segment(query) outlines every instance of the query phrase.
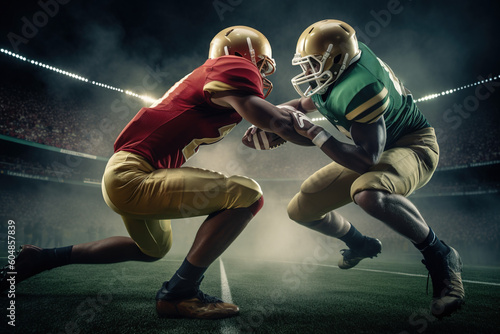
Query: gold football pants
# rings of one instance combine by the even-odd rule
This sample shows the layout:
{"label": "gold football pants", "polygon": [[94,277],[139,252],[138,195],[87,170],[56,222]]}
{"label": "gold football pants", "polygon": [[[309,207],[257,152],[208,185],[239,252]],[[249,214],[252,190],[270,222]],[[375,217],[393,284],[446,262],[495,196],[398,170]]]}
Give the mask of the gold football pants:
{"label": "gold football pants", "polygon": [[252,179],[238,175],[228,177],[220,173],[199,168],[185,167],[170,169],[155,169],[142,156],[129,152],[121,151],[114,154],[110,159],[107,165],[103,176],[102,189],[104,199],[108,206],[121,215],[129,234],[143,252],[149,256],[161,258],[168,252],[172,244],[172,232],[169,219],[183,218],[206,215],[225,209],[248,207],[263,195],[259,185]]}
{"label": "gold football pants", "polygon": [[288,213],[291,219],[298,222],[305,223],[321,219],[326,213],[352,202],[355,194],[365,190],[378,190],[407,196],[423,186],[430,180],[437,166],[439,158],[439,149],[433,128],[425,128],[401,137],[393,147],[383,152],[379,162],[371,167],[369,171],[361,175],[351,170],[333,162],[319,170],[303,182],[299,193],[295,195],[288,205]]}

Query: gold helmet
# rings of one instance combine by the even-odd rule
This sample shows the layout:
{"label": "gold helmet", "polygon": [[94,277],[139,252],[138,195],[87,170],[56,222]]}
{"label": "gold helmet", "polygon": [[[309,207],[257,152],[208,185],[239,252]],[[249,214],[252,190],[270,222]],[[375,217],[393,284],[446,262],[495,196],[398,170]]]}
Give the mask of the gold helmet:
{"label": "gold helmet", "polygon": [[242,57],[251,61],[258,69],[262,76],[265,95],[266,98],[273,88],[272,83],[265,77],[275,73],[276,65],[272,55],[272,51],[271,46],[267,38],[261,33],[255,29],[245,26],[233,26],[224,29],[217,34],[211,41],[209,51],[209,58],[211,59],[226,55],[234,55]]}
{"label": "gold helmet", "polygon": [[[347,67],[359,59],[361,52],[359,49],[355,31],[351,26],[344,22],[338,20],[326,19],[315,23],[309,26],[301,35],[298,40],[295,56],[292,61],[292,65],[300,65],[304,72],[292,78],[292,84],[298,93],[302,96],[307,97],[317,93],[323,94],[329,85],[336,81]],[[310,84],[305,93],[299,86],[306,83]]]}

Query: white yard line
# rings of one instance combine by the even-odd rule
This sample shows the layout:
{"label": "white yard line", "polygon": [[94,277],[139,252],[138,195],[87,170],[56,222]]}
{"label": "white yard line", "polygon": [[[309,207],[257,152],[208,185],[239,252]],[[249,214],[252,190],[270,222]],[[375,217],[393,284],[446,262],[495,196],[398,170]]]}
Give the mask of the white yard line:
{"label": "white yard line", "polygon": [[[222,294],[221,296],[223,301],[227,303],[233,303],[229,285],[226,273],[223,262],[221,258],[219,258],[220,265],[221,287]],[[235,334],[239,333],[238,329],[234,325],[230,324],[227,320],[222,320],[221,324],[221,334]]]}
{"label": "white yard line", "polygon": [[219,258],[220,266],[221,284],[222,296],[222,300],[225,302],[229,303],[233,303],[229,285],[227,277],[222,259]]}
{"label": "white yard line", "polygon": [[[357,268],[353,268],[349,270],[353,270],[374,272],[390,274],[397,275],[417,277],[422,277],[426,278],[427,275],[399,272],[380,270],[373,269]],[[500,286],[500,283],[489,282],[469,280],[461,280],[464,282],[473,284],[477,284],[493,286]],[[300,265],[303,264],[299,262],[287,261],[261,260],[263,261],[270,262],[283,263],[296,264]],[[315,263],[309,263],[306,265],[315,265],[324,267],[328,267],[340,269],[335,265],[331,265]]]}

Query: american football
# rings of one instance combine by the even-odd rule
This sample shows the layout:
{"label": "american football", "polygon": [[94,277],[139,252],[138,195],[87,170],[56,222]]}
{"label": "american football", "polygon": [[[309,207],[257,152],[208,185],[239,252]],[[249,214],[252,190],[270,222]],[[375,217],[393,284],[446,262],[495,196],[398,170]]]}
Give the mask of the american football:
{"label": "american football", "polygon": [[286,140],[274,133],[265,131],[258,128],[252,125],[246,132],[242,139],[242,143],[246,146],[258,150],[269,150],[274,149],[286,143]]}

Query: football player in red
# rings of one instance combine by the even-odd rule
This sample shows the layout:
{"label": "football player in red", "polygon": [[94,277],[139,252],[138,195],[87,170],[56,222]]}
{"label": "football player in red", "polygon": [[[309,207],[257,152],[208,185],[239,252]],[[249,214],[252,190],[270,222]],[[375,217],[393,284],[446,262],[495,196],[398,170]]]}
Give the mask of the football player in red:
{"label": "football player in red", "polygon": [[[239,307],[202,292],[199,287],[207,267],[224,252],[262,207],[263,199],[260,187],[253,179],[237,175],[229,176],[209,170],[182,166],[186,161],[196,153],[200,146],[218,142],[244,118],[262,130],[276,133],[282,138],[300,144],[311,144],[309,140],[298,134],[294,129],[290,114],[264,100],[272,89],[272,83],[265,77],[276,71],[270,44],[263,34],[251,27],[235,26],[224,29],[214,37],[210,45],[208,60],[170,88],[161,99],[148,108],[142,108],[123,130],[115,142],[115,153],[110,159],[103,175],[102,190],[106,204],[122,217],[130,237],[118,236],[88,243],[53,249],[44,249],[29,245],[23,246],[16,260],[17,283],[45,270],[69,264],[96,263],[112,263],[124,261],[154,261],[164,257],[172,246],[171,219],[199,216],[208,216],[197,232],[194,242],[183,263],[174,275],[161,286],[156,296],[156,310],[160,317],[220,318],[238,315]],[[7,286],[5,271],[0,286],[4,291]]]}

